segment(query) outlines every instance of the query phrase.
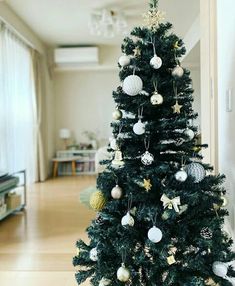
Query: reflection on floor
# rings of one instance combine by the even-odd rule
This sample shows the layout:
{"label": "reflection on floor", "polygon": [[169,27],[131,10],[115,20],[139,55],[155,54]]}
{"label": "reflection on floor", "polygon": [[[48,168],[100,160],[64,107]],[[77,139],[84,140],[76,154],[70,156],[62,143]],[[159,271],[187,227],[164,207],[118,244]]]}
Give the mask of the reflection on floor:
{"label": "reflection on floor", "polygon": [[86,239],[85,229],[95,214],[79,203],[79,192],[88,186],[95,185],[95,177],[87,176],[58,178],[39,184],[33,185],[28,191],[28,205],[26,211],[10,217],[0,223],[0,286],[47,286],[51,285],[62,286],[76,286],[74,279],[74,269],[71,262],[73,256],[76,252],[74,245],[77,238]]}

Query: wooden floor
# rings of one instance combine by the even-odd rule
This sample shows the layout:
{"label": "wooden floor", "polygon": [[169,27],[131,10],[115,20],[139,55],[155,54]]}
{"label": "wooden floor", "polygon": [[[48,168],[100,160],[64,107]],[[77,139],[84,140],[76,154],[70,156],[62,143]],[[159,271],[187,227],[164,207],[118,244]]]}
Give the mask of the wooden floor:
{"label": "wooden floor", "polygon": [[75,243],[78,238],[87,239],[85,230],[95,214],[79,203],[79,192],[88,186],[95,185],[95,177],[85,176],[58,178],[40,184],[36,184],[28,189],[28,205],[26,211],[12,216],[0,222],[0,286],[47,286],[51,285],[62,286],[77,286],[74,277],[75,270],[72,265],[72,257],[76,252]]}

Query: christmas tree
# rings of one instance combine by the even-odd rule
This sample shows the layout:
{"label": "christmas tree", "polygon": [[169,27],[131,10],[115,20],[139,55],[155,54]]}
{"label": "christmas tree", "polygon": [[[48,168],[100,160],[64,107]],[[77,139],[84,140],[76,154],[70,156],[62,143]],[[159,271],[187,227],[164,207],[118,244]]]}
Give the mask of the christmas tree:
{"label": "christmas tree", "polygon": [[121,86],[113,94],[117,107],[113,114],[112,126],[114,135],[110,143],[110,152],[112,160],[103,162],[106,166],[105,171],[98,175],[96,192],[92,194],[90,204],[98,213],[87,230],[90,241],[88,245],[81,240],[76,243],[78,252],[73,261],[77,269],[76,278],[79,285],[89,278],[91,285],[145,285],[150,286],[231,285],[235,274],[231,262],[235,257],[231,249],[232,241],[223,229],[224,217],[229,214],[225,208],[227,203],[223,186],[224,175],[213,175],[211,166],[203,163],[200,150],[208,146],[198,144],[197,137],[198,131],[192,122],[197,116],[192,108],[193,93],[189,71],[181,67],[180,58],[186,52],[182,40],[171,32],[172,24],[163,22],[165,16],[157,8],[157,0],[151,0],[149,11],[144,16],[144,26],[134,28],[129,37],[125,38],[122,47],[123,54],[119,60]]}

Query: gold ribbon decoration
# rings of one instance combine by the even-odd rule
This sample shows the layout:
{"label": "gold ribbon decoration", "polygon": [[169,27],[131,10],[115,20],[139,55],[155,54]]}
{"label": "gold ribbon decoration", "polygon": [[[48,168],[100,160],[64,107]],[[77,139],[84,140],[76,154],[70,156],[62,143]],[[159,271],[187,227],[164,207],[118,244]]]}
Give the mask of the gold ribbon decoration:
{"label": "gold ribbon decoration", "polygon": [[178,214],[180,211],[178,206],[180,206],[181,205],[180,198],[179,196],[172,199],[168,198],[164,193],[161,198],[161,200],[163,203],[164,209],[166,208],[171,209],[175,208],[174,209]]}

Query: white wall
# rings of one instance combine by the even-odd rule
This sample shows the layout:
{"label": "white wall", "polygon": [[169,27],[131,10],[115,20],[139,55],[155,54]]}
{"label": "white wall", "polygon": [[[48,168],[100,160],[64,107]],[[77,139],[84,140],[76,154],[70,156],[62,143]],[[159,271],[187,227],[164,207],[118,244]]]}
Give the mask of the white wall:
{"label": "white wall", "polygon": [[[235,101],[234,97],[235,93],[235,32],[234,27],[235,23],[234,19],[235,11],[235,5],[234,0],[217,0],[218,34],[217,42],[218,48],[218,79],[219,109],[219,171],[226,174],[227,177],[226,186],[229,192],[230,202],[229,206],[230,214],[230,220],[233,230],[235,229],[234,220],[234,216],[235,214],[233,205],[235,201],[235,129],[234,125],[235,119]],[[226,91],[231,88],[233,90],[232,101],[233,99],[232,108],[233,108],[232,112],[226,112]]]}
{"label": "white wall", "polygon": [[82,134],[85,130],[97,132],[99,139],[103,138],[108,139],[111,133],[110,123],[112,119],[112,112],[115,107],[112,96],[112,91],[116,89],[119,84],[118,70],[109,70],[105,71],[82,71],[60,72],[56,73],[55,78],[56,108],[56,129],[57,149],[61,148],[61,143],[59,139],[59,129],[64,128],[69,128],[74,134],[75,139],[79,142],[86,140]]}
{"label": "white wall", "polygon": [[201,125],[201,94],[200,89],[201,91],[200,74],[200,69],[199,67],[197,68],[189,68],[191,72],[192,84],[194,91],[194,98],[193,107],[194,111],[198,113],[198,117],[194,122],[193,124],[200,127]]}

